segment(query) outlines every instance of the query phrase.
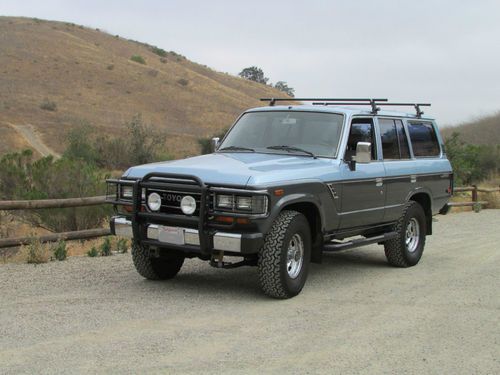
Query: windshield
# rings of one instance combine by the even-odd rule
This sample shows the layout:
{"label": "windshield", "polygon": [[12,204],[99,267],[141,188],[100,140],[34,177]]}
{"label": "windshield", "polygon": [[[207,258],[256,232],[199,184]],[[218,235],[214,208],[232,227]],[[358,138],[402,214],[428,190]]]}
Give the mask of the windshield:
{"label": "windshield", "polygon": [[282,111],[264,111],[262,112],[251,112],[244,114],[234,126],[219,147],[219,151],[238,151],[272,152],[301,154],[305,155],[312,154],[319,156],[334,157],[336,154],[343,122],[343,116],[339,114],[312,112]]}

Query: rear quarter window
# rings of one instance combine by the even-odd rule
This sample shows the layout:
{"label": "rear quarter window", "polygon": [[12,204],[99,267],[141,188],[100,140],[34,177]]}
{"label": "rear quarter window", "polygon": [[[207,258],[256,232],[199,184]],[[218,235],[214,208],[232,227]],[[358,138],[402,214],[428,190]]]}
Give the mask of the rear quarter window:
{"label": "rear quarter window", "polygon": [[408,123],[408,129],[412,147],[413,151],[415,157],[426,157],[439,156],[440,152],[440,149],[437,137],[436,132],[432,123],[428,122],[414,122],[412,121]]}

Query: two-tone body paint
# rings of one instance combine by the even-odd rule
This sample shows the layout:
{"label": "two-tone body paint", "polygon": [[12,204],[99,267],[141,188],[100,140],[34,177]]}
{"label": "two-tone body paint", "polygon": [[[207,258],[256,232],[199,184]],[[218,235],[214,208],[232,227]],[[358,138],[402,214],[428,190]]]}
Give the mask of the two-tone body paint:
{"label": "two-tone body paint", "polygon": [[[181,160],[150,164],[131,168],[123,176],[128,179],[139,179],[147,173],[154,172],[189,174],[196,175],[209,186],[224,186],[252,190],[268,190],[270,199],[268,216],[254,220],[259,232],[267,233],[278,214],[285,208],[298,203],[312,204],[317,209],[321,222],[321,231],[324,235],[351,228],[394,222],[400,216],[405,204],[414,194],[423,193],[429,195],[434,215],[447,203],[450,195],[447,191],[450,182],[451,166],[442,149],[439,156],[431,158],[415,158],[412,154],[409,160],[383,160],[377,118],[388,117],[402,119],[408,136],[407,121],[416,119],[411,116],[403,117],[400,113],[384,112],[375,117],[366,111],[313,106],[296,106],[294,107],[271,107],[257,108],[250,111],[287,110],[340,113],[344,115],[344,124],[341,137],[335,158],[320,157],[315,159],[305,155],[284,153],[220,152]],[[343,159],[352,119],[361,117],[370,118],[374,123],[378,159],[364,165],[359,162],[353,172]],[[283,189],[283,196],[276,196],[272,193],[277,189]],[[437,130],[440,145],[442,142]]]}

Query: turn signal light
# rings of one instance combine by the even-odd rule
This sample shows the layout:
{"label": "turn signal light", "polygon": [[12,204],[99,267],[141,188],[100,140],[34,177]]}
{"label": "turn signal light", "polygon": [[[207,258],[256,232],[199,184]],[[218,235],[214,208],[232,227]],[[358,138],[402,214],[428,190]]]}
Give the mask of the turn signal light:
{"label": "turn signal light", "polygon": [[224,223],[231,224],[234,222],[234,218],[233,217],[221,216],[216,216],[215,218],[215,222],[216,221]]}
{"label": "turn signal light", "polygon": [[274,190],[274,195],[279,197],[284,195],[284,189],[278,189]]}

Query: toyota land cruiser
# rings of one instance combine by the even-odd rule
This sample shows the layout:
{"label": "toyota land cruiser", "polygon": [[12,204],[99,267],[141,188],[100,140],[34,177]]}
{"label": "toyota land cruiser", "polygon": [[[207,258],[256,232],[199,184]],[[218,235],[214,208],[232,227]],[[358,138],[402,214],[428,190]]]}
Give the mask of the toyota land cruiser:
{"label": "toyota land cruiser", "polygon": [[[453,188],[452,170],[445,154],[442,140],[434,120],[424,116],[421,108],[431,104],[391,103],[384,99],[307,99],[294,99],[312,104],[276,106],[277,102],[291,99],[262,99],[270,102],[268,106],[248,110],[241,115],[220,142],[214,137],[214,153],[180,160],[142,165],[130,168],[119,180],[108,180],[108,200],[114,204],[116,212],[110,223],[112,234],[133,238],[132,258],[138,272],[145,278],[155,280],[172,278],[180,271],[185,258],[197,257],[219,268],[232,268],[245,265],[257,266],[261,288],[267,295],[277,298],[289,298],[298,294],[305,284],[310,262],[321,262],[323,252],[343,250],[374,243],[383,245],[388,264],[398,267],[415,266],[422,257],[426,236],[432,234],[432,215],[445,212]],[[413,106],[416,114],[379,110],[381,106]]]}

